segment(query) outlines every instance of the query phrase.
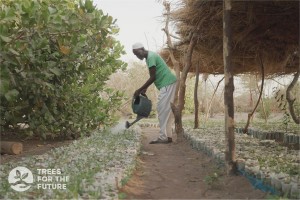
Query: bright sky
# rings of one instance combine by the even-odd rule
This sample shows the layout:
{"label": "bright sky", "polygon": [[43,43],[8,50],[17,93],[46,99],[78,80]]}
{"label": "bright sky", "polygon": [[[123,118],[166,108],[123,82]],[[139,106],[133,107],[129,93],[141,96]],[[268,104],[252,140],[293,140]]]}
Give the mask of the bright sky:
{"label": "bright sky", "polygon": [[116,24],[119,26],[120,30],[119,34],[117,38],[125,48],[127,55],[121,58],[125,61],[136,60],[138,59],[133,55],[132,50],[132,45],[136,42],[140,42],[144,44],[145,48],[150,50],[155,51],[159,50],[164,44],[165,38],[164,32],[160,30],[164,27],[162,14],[164,10],[163,5],[156,0],[94,0],[94,4],[97,8],[102,9],[104,13],[107,13],[117,20]]}

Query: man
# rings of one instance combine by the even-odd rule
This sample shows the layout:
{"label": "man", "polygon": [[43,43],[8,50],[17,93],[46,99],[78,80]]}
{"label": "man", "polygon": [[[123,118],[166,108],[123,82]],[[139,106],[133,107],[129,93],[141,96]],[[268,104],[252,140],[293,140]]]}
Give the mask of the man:
{"label": "man", "polygon": [[171,104],[174,100],[175,93],[176,87],[176,76],[172,73],[167,65],[164,61],[158,54],[151,51],[146,51],[142,43],[135,43],[132,48],[133,48],[133,53],[141,60],[146,59],[146,63],[149,69],[150,76],[148,80],[140,88],[135,91],[134,95],[135,97],[142,93],[145,93],[148,87],[153,83],[154,83],[159,92],[157,107],[158,117],[160,127],[160,131],[159,136],[156,140],[151,141],[150,144],[156,144],[160,143],[165,144],[172,142],[172,132],[171,128],[172,122],[172,118],[173,114],[171,110]]}

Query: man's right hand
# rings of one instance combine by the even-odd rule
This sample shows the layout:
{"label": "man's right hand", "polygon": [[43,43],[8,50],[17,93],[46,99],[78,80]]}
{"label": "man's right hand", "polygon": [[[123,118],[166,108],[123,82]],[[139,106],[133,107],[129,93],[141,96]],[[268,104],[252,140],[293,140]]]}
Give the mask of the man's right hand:
{"label": "man's right hand", "polygon": [[144,89],[142,90],[139,89],[135,91],[134,96],[135,97],[139,96],[141,94],[145,96],[146,94],[147,89]]}
{"label": "man's right hand", "polygon": [[143,89],[140,94],[144,95],[145,97],[146,95],[147,89]]}
{"label": "man's right hand", "polygon": [[134,94],[134,98],[138,96],[139,96],[139,95],[141,92],[139,89],[135,91]]}

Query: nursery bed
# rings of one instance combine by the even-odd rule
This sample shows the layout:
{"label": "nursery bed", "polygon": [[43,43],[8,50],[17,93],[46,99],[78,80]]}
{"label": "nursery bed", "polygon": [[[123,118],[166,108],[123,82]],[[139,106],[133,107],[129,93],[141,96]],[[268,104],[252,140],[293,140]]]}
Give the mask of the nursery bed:
{"label": "nursery bed", "polygon": [[[251,134],[248,135],[241,132],[241,128],[235,128],[236,156],[237,164],[239,172],[243,175],[257,188],[275,195],[284,196],[292,198],[300,198],[300,151],[283,146],[276,142],[281,136],[284,142],[291,134],[266,134],[266,132],[255,129],[255,132],[251,129]],[[218,164],[224,165],[225,159],[225,135],[222,123],[215,122],[209,124],[205,127],[197,129],[192,129],[189,123],[185,128],[184,136],[190,141],[192,147],[207,154],[215,159]],[[140,126],[149,127],[158,127],[158,124],[150,121],[142,124]],[[268,135],[272,136],[272,139],[268,138]],[[293,141],[297,140],[293,136]]]}
{"label": "nursery bed", "polygon": [[[47,199],[88,198],[97,199],[101,198],[108,199],[114,199],[118,198],[118,187],[120,187],[135,168],[136,160],[140,147],[141,131],[137,126],[131,130],[109,131],[96,131],[89,137],[80,139],[67,146],[54,149],[45,154],[29,157],[24,157],[20,162],[9,162],[1,165],[0,170],[1,183],[0,184],[0,199]],[[33,182],[28,190],[21,192],[13,190],[8,180],[8,176],[12,169],[18,167],[25,167],[31,171],[33,175]],[[26,175],[21,172],[21,176],[26,180]]]}
{"label": "nursery bed", "polygon": [[[261,140],[245,134],[235,134],[236,148],[236,158],[239,171],[244,175],[251,179],[257,188],[266,190],[274,194],[295,198],[300,198],[300,184],[299,175],[300,171],[299,154],[299,150],[291,150],[286,147],[278,145],[274,140]],[[224,128],[220,127],[208,127],[210,128],[192,129],[185,129],[185,137],[190,141],[192,146],[197,149],[206,153],[214,158],[218,163],[223,164],[225,160],[225,137]],[[255,182],[253,178],[257,179]]]}

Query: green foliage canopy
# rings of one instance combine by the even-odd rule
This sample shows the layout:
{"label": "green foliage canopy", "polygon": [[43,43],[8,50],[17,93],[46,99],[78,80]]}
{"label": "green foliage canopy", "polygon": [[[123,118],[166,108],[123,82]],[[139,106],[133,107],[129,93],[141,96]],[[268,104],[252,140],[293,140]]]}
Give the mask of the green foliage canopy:
{"label": "green foliage canopy", "polygon": [[29,134],[38,133],[43,137],[50,135],[54,137],[63,134],[80,134],[89,132],[100,124],[109,124],[112,120],[112,113],[119,103],[121,95],[105,87],[105,82],[111,74],[117,70],[126,68],[126,64],[119,59],[124,52],[123,47],[113,36],[119,31],[112,17],[104,14],[102,10],[97,9],[90,0],[83,1],[69,0],[0,0],[0,56],[1,72],[0,76],[1,122],[1,128],[16,127],[19,122],[29,124]]}

